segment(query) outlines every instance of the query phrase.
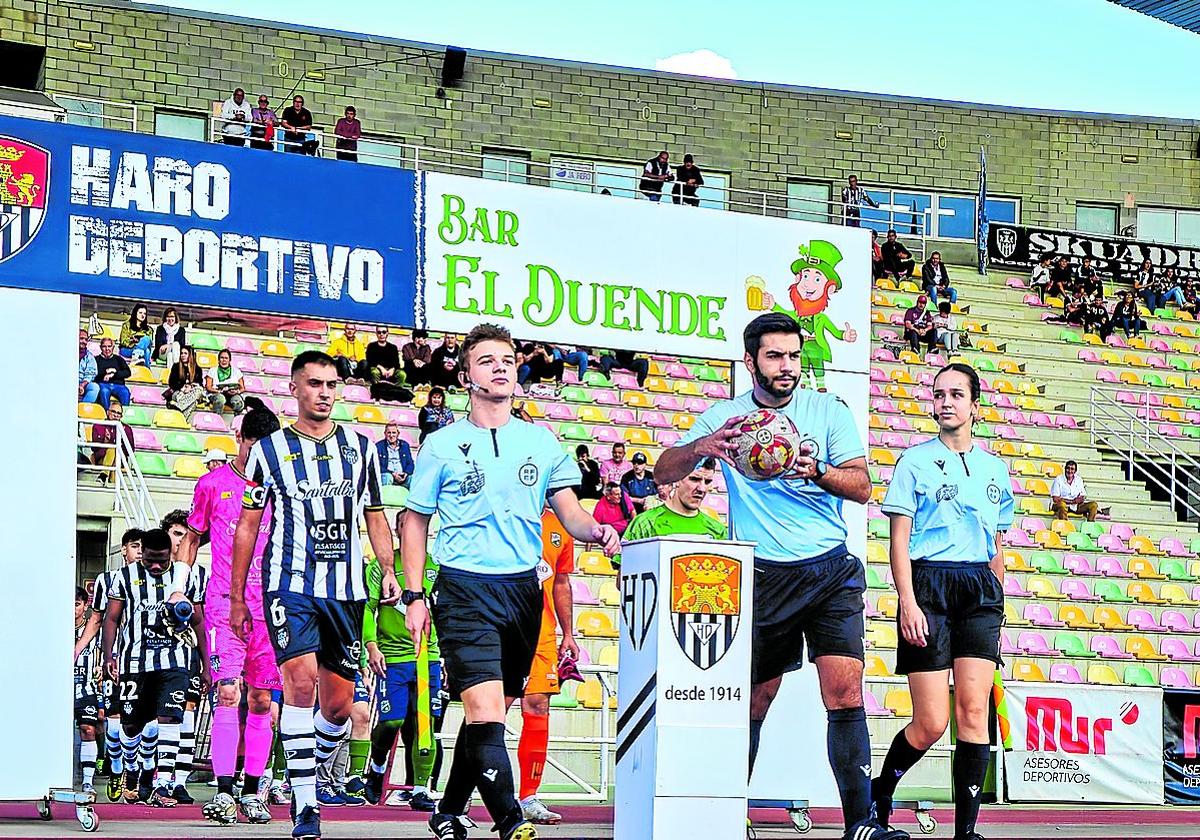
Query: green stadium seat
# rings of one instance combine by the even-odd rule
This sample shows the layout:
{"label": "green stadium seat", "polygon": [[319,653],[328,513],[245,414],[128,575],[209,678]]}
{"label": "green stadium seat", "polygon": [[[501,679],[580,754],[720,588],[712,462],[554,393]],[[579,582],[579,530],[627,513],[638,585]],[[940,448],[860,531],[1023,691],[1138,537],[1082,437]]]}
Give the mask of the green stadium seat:
{"label": "green stadium seat", "polygon": [[1069,657],[1094,659],[1098,657],[1097,653],[1090,651],[1081,636],[1072,632],[1063,631],[1055,634],[1053,646],[1065,656]]}
{"label": "green stadium seat", "polygon": [[1190,372],[1191,368],[1190,362],[1187,358],[1180,356],[1171,356],[1168,360],[1171,367],[1176,370],[1184,372]]}
{"label": "green stadium seat", "polygon": [[868,589],[874,589],[885,590],[890,587],[873,565],[866,565],[866,580]]}
{"label": "green stadium seat", "polygon": [[579,704],[575,697],[575,691],[573,683],[568,683],[562,687],[561,693],[551,696],[550,703],[550,708],[567,709],[573,709],[578,708]]}
{"label": "green stadium seat", "polygon": [[1164,558],[1159,566],[1160,573],[1164,575],[1170,580],[1176,581],[1193,582],[1197,580],[1196,576],[1189,574],[1183,561],[1178,558]]}
{"label": "green stadium seat", "polygon": [[870,537],[877,539],[888,539],[890,531],[888,519],[873,519],[869,521],[868,530]]}
{"label": "green stadium seat", "polygon": [[126,424],[134,426],[149,427],[153,425],[153,414],[150,410],[139,406],[131,405],[124,408],[123,420]]}
{"label": "green stadium seat", "polygon": [[355,415],[347,404],[339,401],[335,403],[331,417],[333,421],[340,422],[351,423],[355,422]]}
{"label": "green stadium seat", "polygon": [[1081,336],[1072,330],[1068,330],[1064,329],[1059,332],[1058,337],[1059,340],[1070,344],[1082,344],[1083,340]]}
{"label": "green stadium seat", "polygon": [[587,403],[591,402],[591,396],[585,388],[575,385],[567,385],[562,388],[559,395],[561,400],[572,403]]}
{"label": "green stadium seat", "polygon": [[324,352],[327,350],[326,346],[306,342],[302,342],[295,345],[294,354],[298,355],[303,352],[311,351]]}
{"label": "green stadium seat", "polygon": [[975,426],[974,435],[977,437],[985,439],[992,439],[996,437],[996,433],[991,426],[985,423],[979,423]]}
{"label": "green stadium seat", "polygon": [[216,338],[212,334],[188,332],[189,343],[197,350],[202,350],[216,352],[223,348]]}
{"label": "green stadium seat", "polygon": [[589,387],[599,387],[604,388],[611,387],[611,382],[601,371],[595,370],[589,370],[585,376],[583,384]]}
{"label": "green stadium seat", "polygon": [[998,368],[995,362],[984,356],[979,356],[974,359],[976,369],[981,372],[989,372],[993,373],[998,372]]}
{"label": "green stadium seat", "polygon": [[1147,386],[1159,388],[1165,388],[1166,386],[1161,376],[1152,372],[1147,372],[1143,374],[1142,381]]}
{"label": "green stadium seat", "polygon": [[381,489],[381,498],[385,507],[399,508],[405,505],[408,495],[408,488],[398,485],[384,485]]}
{"label": "green stadium seat", "polygon": [[186,432],[174,432],[167,434],[163,442],[163,446],[166,451],[179,454],[198,455],[205,453],[203,447],[193,434]]}
{"label": "green stadium seat", "polygon": [[584,442],[591,442],[594,438],[585,425],[578,423],[562,423],[559,427],[559,435],[560,439],[564,440]]}
{"label": "green stadium seat", "polygon": [[1093,539],[1093,540],[1106,533],[1107,533],[1107,526],[1099,522],[1084,522],[1079,525],[1079,530]]}
{"label": "green stadium seat", "polygon": [[1040,574],[1059,575],[1064,575],[1070,573],[1062,565],[1058,557],[1050,552],[1040,551],[1033,553],[1030,558],[1030,563]]}
{"label": "green stadium seat", "polygon": [[1123,675],[1123,683],[1130,686],[1145,687],[1156,687],[1158,683],[1157,679],[1151,671],[1147,667],[1140,665],[1130,665],[1125,668]]}
{"label": "green stadium seat", "polygon": [[1104,601],[1112,603],[1133,603],[1133,599],[1126,595],[1118,583],[1112,580],[1101,579],[1096,581],[1093,591],[1095,595],[1099,597]]}
{"label": "green stadium seat", "polygon": [[469,406],[469,396],[464,392],[452,392],[446,395],[446,406],[456,412],[464,412],[468,410]]}
{"label": "green stadium seat", "polygon": [[696,369],[696,375],[697,379],[703,382],[724,382],[726,378],[721,371],[714,367],[707,364],[701,364]]}
{"label": "green stadium seat", "polygon": [[1083,531],[1077,531],[1066,534],[1066,541],[1067,545],[1081,551],[1098,551],[1099,549],[1093,538]]}
{"label": "green stadium seat", "polygon": [[[1200,554],[1200,536],[1191,538],[1189,545],[1189,551],[1194,554]],[[128,409],[126,409],[126,422],[128,422]]]}
{"label": "green stadium seat", "polygon": [[171,471],[166,462],[165,458],[157,453],[135,452],[134,455],[138,467],[144,476],[150,476],[167,477],[171,475]]}

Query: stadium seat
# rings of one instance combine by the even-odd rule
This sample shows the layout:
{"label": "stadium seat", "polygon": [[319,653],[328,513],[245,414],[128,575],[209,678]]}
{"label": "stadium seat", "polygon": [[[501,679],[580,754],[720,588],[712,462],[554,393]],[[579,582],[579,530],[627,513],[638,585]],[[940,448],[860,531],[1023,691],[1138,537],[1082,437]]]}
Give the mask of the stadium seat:
{"label": "stadium seat", "polygon": [[222,416],[210,411],[198,411],[193,415],[191,423],[193,428],[198,431],[226,433],[230,430]]}
{"label": "stadium seat", "polygon": [[165,399],[163,396],[163,390],[161,387],[149,385],[138,385],[134,384],[129,386],[132,401],[139,404],[144,405],[161,406],[165,405]]}
{"label": "stadium seat", "polygon": [[607,606],[619,606],[621,600],[621,596],[615,584],[612,580],[606,580],[601,583],[597,596],[601,604]]}
{"label": "stadium seat", "polygon": [[[163,448],[172,453],[197,455],[203,454],[204,450],[197,438],[193,434],[184,432],[173,432],[166,435],[163,441]],[[178,476],[178,465],[176,465],[176,473]]]}
{"label": "stadium seat", "polygon": [[[589,678],[576,688],[576,698],[578,705],[586,709],[602,709],[604,705],[604,690],[597,678]],[[616,708],[616,696],[611,696],[609,706],[612,710]]]}
{"label": "stadium seat", "polygon": [[1126,685],[1140,687],[1158,687],[1158,682],[1154,675],[1149,669],[1144,666],[1138,665],[1130,665],[1125,668],[1123,674],[1123,683]]}
{"label": "stadium seat", "polygon": [[1183,561],[1175,557],[1168,557],[1163,559],[1159,566],[1159,572],[1163,574],[1165,578],[1173,581],[1194,582],[1198,579],[1196,576],[1189,573]]}
{"label": "stadium seat", "polygon": [[1166,602],[1176,606],[1181,606],[1194,607],[1200,604],[1195,598],[1189,596],[1181,585],[1174,583],[1163,583],[1160,588],[1159,596]]}
{"label": "stadium seat", "polygon": [[[1012,550],[1003,550],[1003,557],[1006,570],[1010,572],[1021,572],[1023,573],[1035,571],[1027,563],[1024,557],[1020,552]],[[1024,531],[1015,530],[1009,532],[1023,535]]]}
{"label": "stadium seat", "polygon": [[1023,660],[1018,660],[1013,665],[1013,672],[1012,677],[1015,681],[1028,682],[1046,682],[1046,677],[1041,667],[1036,663]]}
{"label": "stadium seat", "polygon": [[1065,603],[1059,605],[1058,616],[1059,620],[1063,621],[1067,626],[1073,629],[1099,629],[1099,625],[1092,621],[1087,615],[1083,608],[1074,604]]}
{"label": "stadium seat", "polygon": [[1161,612],[1160,620],[1164,627],[1166,627],[1168,632],[1176,634],[1186,634],[1200,632],[1196,628],[1192,627],[1192,620],[1191,616],[1196,613],[1185,613],[1179,610],[1171,609],[1166,609]]}
{"label": "stadium seat", "polygon": [[172,409],[160,409],[154,413],[153,424],[156,428],[168,429],[178,429],[189,430],[191,426],[181,413]]}
{"label": "stadium seat", "polygon": [[865,634],[865,640],[870,647],[877,649],[896,649],[898,640],[897,630],[894,624],[873,623],[867,630]]}
{"label": "stadium seat", "polygon": [[1132,603],[1134,599],[1125,594],[1121,589],[1119,584],[1111,580],[1102,579],[1097,581],[1094,586],[1094,592],[1101,600],[1112,603]]}
{"label": "stadium seat", "polygon": [[590,431],[581,423],[563,423],[559,426],[558,435],[563,441],[582,442],[591,442],[595,439]]}
{"label": "stadium seat", "polygon": [[887,691],[883,703],[884,707],[893,713],[896,717],[902,717],[911,718],[913,713],[911,696],[907,688],[892,688]]}
{"label": "stadium seat", "polygon": [[152,370],[143,365],[132,365],[130,375],[126,381],[127,384],[142,383],[153,384],[159,381]]}
{"label": "stadium seat", "polygon": [[883,658],[877,654],[871,653],[866,653],[865,660],[864,675],[867,677],[882,677],[884,678],[894,676]]}
{"label": "stadium seat", "polygon": [[616,572],[609,560],[600,551],[585,551],[580,554],[576,564],[578,573],[583,574],[614,576]]}
{"label": "stadium seat", "polygon": [[1165,661],[1167,657],[1159,653],[1155,648],[1152,642],[1144,636],[1133,635],[1126,638],[1125,647],[1125,652],[1142,661]]}
{"label": "stadium seat", "polygon": [[1056,634],[1054,638],[1054,648],[1062,655],[1067,657],[1092,659],[1097,658],[1098,654],[1088,649],[1082,638],[1077,633],[1063,631]]}
{"label": "stadium seat", "polygon": [[145,408],[134,405],[130,405],[125,407],[123,418],[124,423],[128,425],[147,427],[153,425],[153,414]]}
{"label": "stadium seat", "polygon": [[1033,596],[1030,592],[1024,588],[1019,578],[1015,575],[1006,575],[1003,584],[1004,596],[1011,597],[1028,598]]}
{"label": "stadium seat", "polygon": [[1173,688],[1186,689],[1194,687],[1188,676],[1187,672],[1177,667],[1164,667],[1160,673],[1160,684],[1165,688]]}
{"label": "stadium seat", "polygon": [[199,458],[191,455],[176,457],[173,467],[173,472],[176,477],[190,479],[198,479],[207,473],[207,469],[205,463]]}
{"label": "stadium seat", "polygon": [[1019,634],[1016,644],[1019,649],[1032,656],[1045,657],[1056,657],[1062,655],[1058,650],[1050,647],[1043,634],[1032,631],[1027,631]]}
{"label": "stadium seat", "polygon": [[1167,632],[1165,628],[1158,622],[1150,611],[1142,608],[1130,608],[1126,616],[1126,621],[1140,632],[1158,633]]}
{"label": "stadium seat", "polygon": [[610,644],[601,649],[595,661],[595,664],[602,667],[609,667],[615,669],[618,667],[619,650],[619,645],[614,644]]}
{"label": "stadium seat", "polygon": [[1026,626],[1030,623],[1017,613],[1015,605],[1010,602],[1006,601],[1004,607],[1005,625],[1012,627],[1019,626]]}
{"label": "stadium seat", "polygon": [[889,589],[889,584],[874,566],[868,565],[866,568],[866,580],[868,589]]}
{"label": "stadium seat", "polygon": [[387,421],[383,412],[378,406],[372,405],[356,405],[353,410],[353,417],[356,423],[383,424]]}
{"label": "stadium seat", "polygon": [[1049,678],[1050,682],[1069,684],[1078,684],[1084,682],[1077,668],[1073,665],[1069,663],[1052,663],[1050,666]]}
{"label": "stadium seat", "polygon": [[1133,655],[1125,652],[1121,648],[1115,637],[1109,635],[1095,634],[1090,641],[1090,649],[1106,659],[1134,659]]}
{"label": "stadium seat", "polygon": [[550,707],[560,709],[574,709],[580,707],[575,695],[574,683],[568,683],[563,685],[560,693],[550,696]]}
{"label": "stadium seat", "polygon": [[588,609],[580,611],[576,619],[576,629],[579,634],[587,638],[617,638],[619,634],[607,613],[596,609]]}
{"label": "stadium seat", "polygon": [[583,580],[578,577],[571,578],[572,600],[574,604],[585,606],[595,606],[599,604],[599,600],[592,592],[586,581]]}
{"label": "stadium seat", "polygon": [[889,592],[880,595],[875,605],[880,614],[889,619],[895,619],[898,612],[898,597],[896,593]]}
{"label": "stadium seat", "polygon": [[1006,631],[1002,631],[1000,638],[1000,649],[1001,655],[1007,657],[1021,655],[1022,651],[1011,641],[1009,635]]}
{"label": "stadium seat", "polygon": [[1067,596],[1059,592],[1052,580],[1040,575],[1030,575],[1027,581],[1028,590],[1035,597],[1048,600],[1061,600],[1066,598]]}
{"label": "stadium seat", "polygon": [[[881,543],[870,539],[867,544],[867,560],[868,564],[878,564],[887,565],[889,562],[888,549]],[[886,520],[882,520],[886,528]]]}
{"label": "stadium seat", "polygon": [[1153,589],[1149,584],[1139,581],[1135,581],[1128,584],[1127,593],[1128,596],[1139,603],[1150,604],[1163,604],[1167,602],[1156,595]]}
{"label": "stadium seat", "polygon": [[872,690],[868,687],[864,687],[863,698],[865,712],[868,717],[891,717],[892,713],[889,709],[884,708]]}
{"label": "stadium seat", "polygon": [[107,416],[106,411],[99,405],[95,403],[77,403],[77,415],[80,419],[89,420],[105,420]]}
{"label": "stadium seat", "polygon": [[1070,572],[1063,567],[1057,555],[1044,551],[1033,553],[1030,558],[1030,564],[1035,568],[1038,573],[1045,575],[1066,575]]}
{"label": "stadium seat", "polygon": [[161,451],[162,445],[158,437],[156,432],[151,429],[140,427],[133,427],[133,445],[135,450],[150,451]]}
{"label": "stadium seat", "polygon": [[134,454],[135,461],[143,476],[166,477],[171,475],[171,471],[162,455],[156,453],[136,452]]}
{"label": "stadium seat", "polygon": [[1099,626],[1107,630],[1116,631],[1126,631],[1134,629],[1124,619],[1121,613],[1115,608],[1101,605],[1095,608],[1092,618]]}
{"label": "stadium seat", "polygon": [[[1126,570],[1120,559],[1112,556],[1105,556],[1099,558],[1096,563],[1096,573],[1102,575],[1107,578],[1117,578],[1121,579],[1134,577],[1126,571]],[[1119,540],[1119,536],[1114,538]]]}
{"label": "stadium seat", "polygon": [[1086,581],[1084,580],[1069,577],[1062,581],[1061,592],[1070,600],[1083,602],[1096,601],[1101,600],[1091,592]]}
{"label": "stadium seat", "polygon": [[1170,637],[1162,639],[1161,648],[1162,654],[1172,661],[1185,662],[1200,662],[1200,657],[1197,657],[1189,648],[1186,642],[1181,639]]}
{"label": "stadium seat", "polygon": [[1023,612],[1023,617],[1034,626],[1046,628],[1053,628],[1065,626],[1063,622],[1054,618],[1047,605],[1039,603],[1025,605]]}
{"label": "stadium seat", "polygon": [[1111,666],[1101,663],[1090,664],[1087,670],[1087,682],[1091,684],[1118,686],[1122,684],[1115,671]]}
{"label": "stadium seat", "polygon": [[291,359],[294,354],[284,341],[269,339],[261,342],[259,349],[261,356]]}

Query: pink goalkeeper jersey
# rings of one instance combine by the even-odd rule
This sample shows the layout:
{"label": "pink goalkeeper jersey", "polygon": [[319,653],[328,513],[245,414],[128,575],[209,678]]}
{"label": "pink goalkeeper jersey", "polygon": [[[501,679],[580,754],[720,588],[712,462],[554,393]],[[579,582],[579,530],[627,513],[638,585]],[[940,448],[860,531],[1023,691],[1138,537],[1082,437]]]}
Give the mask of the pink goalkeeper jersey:
{"label": "pink goalkeeper jersey", "polygon": [[[228,596],[231,584],[231,570],[234,535],[243,508],[242,501],[247,481],[231,464],[227,464],[199,478],[195,490],[192,508],[187,525],[198,534],[208,533],[210,537],[212,561],[207,596]],[[246,600],[260,600],[262,595],[262,557],[270,536],[271,522],[271,510],[266,510],[262,519],[247,578]]]}

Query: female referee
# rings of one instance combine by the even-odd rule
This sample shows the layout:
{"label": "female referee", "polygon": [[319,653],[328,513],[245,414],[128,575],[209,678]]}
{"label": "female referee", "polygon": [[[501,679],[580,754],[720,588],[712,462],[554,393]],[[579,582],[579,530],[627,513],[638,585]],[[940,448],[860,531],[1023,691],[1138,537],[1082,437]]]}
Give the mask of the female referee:
{"label": "female referee", "polygon": [[1006,463],[975,445],[971,428],[979,410],[980,380],[973,367],[955,362],[938,371],[933,388],[933,415],[939,426],[939,437],[906,450],[896,466],[882,509],[890,518],[890,562],[899,596],[897,673],[907,674],[913,703],[913,720],[894,737],[879,777],[872,784],[879,824],[887,826],[895,789],[900,779],[946,731],[949,715],[949,672],[954,672],[957,735],[953,765],[953,788],[956,811],[954,840],[983,840],[975,830],[990,753],[988,710],[995,669],[1000,662],[1000,632],[1003,615],[1003,560],[999,534],[1012,524],[1014,505]]}

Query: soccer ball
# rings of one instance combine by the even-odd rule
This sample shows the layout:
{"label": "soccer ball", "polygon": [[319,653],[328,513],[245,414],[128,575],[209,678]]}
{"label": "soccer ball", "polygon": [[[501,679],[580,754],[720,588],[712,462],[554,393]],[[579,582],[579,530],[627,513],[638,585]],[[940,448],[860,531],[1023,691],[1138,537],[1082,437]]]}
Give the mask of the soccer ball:
{"label": "soccer ball", "polygon": [[736,467],[741,474],[750,480],[767,480],[779,477],[790,470],[801,453],[799,435],[792,421],[785,415],[770,409],[760,408],[743,417],[740,424],[734,428],[739,434],[734,440],[738,447],[733,459]]}

